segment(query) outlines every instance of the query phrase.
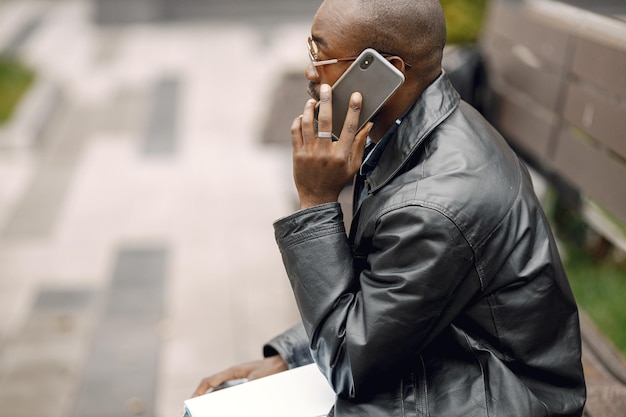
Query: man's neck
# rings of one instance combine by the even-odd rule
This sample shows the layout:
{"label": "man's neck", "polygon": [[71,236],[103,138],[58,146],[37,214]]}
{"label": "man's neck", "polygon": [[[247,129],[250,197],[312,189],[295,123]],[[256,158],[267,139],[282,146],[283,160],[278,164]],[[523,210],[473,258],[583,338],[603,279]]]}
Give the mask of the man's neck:
{"label": "man's neck", "polygon": [[390,109],[384,113],[379,114],[374,120],[374,124],[370,132],[369,137],[372,142],[378,143],[384,136],[394,125],[398,119],[403,117],[415,103],[417,99],[404,103],[404,105],[398,106],[394,109]]}

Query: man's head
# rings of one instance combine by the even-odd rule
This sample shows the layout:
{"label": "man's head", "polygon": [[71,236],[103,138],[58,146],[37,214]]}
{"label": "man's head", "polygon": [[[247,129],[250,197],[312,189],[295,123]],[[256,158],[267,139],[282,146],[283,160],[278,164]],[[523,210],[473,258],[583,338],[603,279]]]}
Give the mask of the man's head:
{"label": "man's head", "polygon": [[[318,48],[320,60],[357,56],[363,49],[370,47],[391,56],[388,60],[405,74],[406,81],[384,108],[405,107],[411,104],[429,84],[437,78],[441,72],[441,59],[446,36],[445,22],[439,0],[325,0],[316,13],[311,30],[311,35]],[[352,62],[347,60],[334,64],[317,67],[308,66],[305,75],[310,81],[309,92],[313,97],[318,98],[320,84],[325,83],[333,85]]]}

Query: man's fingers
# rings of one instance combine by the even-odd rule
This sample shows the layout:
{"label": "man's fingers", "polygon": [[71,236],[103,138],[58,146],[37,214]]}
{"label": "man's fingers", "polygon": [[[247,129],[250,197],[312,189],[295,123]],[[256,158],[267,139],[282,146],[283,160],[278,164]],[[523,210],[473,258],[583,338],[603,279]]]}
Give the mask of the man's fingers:
{"label": "man's fingers", "polygon": [[290,130],[291,134],[292,144],[293,148],[297,148],[303,144],[302,129],[302,115],[295,118],[293,122]]}
{"label": "man's fingers", "polygon": [[224,382],[236,378],[228,371],[226,371],[203,379],[198,386],[192,395],[192,398],[197,396],[206,394],[208,391]]}
{"label": "man's fingers", "polygon": [[[327,84],[322,84],[320,87],[320,99],[318,107],[318,111],[317,120],[318,121],[317,130],[319,132],[329,133],[332,132],[332,92],[331,87]],[[324,139],[330,139],[329,137]]]}
{"label": "man's fingers", "polygon": [[217,387],[221,384],[228,381],[244,378],[250,380],[265,376],[271,375],[284,370],[288,368],[286,362],[278,355],[255,361],[246,363],[231,367],[212,376],[202,379],[200,383],[192,395],[194,397],[205,394],[210,390]]}
{"label": "man's fingers", "polygon": [[362,103],[362,97],[360,93],[354,92],[350,98],[349,106],[341,133],[340,143],[341,141],[347,149],[351,148],[358,129],[359,119]]}
{"label": "man's fingers", "polygon": [[303,139],[303,143],[307,143],[315,139],[314,121],[315,115],[315,110],[316,100],[310,99],[306,103],[302,117],[301,124],[301,134]]}
{"label": "man's fingers", "polygon": [[206,394],[209,389],[213,387],[209,381],[208,382],[208,378],[204,378],[200,383],[194,392],[191,397],[193,398],[202,395]]}
{"label": "man's fingers", "polygon": [[223,382],[235,379],[244,378],[250,373],[250,367],[247,363],[236,367],[233,367],[209,377],[202,379],[192,396],[193,397],[205,394],[211,389],[216,387],[223,383]]}

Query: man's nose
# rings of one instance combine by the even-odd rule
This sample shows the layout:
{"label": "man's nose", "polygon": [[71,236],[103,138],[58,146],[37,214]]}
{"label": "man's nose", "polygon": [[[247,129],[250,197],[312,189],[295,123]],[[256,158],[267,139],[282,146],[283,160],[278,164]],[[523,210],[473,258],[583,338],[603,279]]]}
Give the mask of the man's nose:
{"label": "man's nose", "polygon": [[318,84],[320,83],[320,77],[318,72],[316,68],[313,64],[314,63],[309,63],[306,68],[304,74],[307,79],[312,82]]}

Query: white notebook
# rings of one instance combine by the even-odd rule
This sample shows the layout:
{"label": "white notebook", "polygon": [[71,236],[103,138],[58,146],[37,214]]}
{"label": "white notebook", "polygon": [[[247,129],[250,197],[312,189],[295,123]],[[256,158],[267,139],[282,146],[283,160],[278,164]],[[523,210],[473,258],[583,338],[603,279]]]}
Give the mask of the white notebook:
{"label": "white notebook", "polygon": [[311,364],[262,378],[184,401],[187,415],[194,417],[247,417],[251,416],[260,417],[311,417],[326,416],[335,402],[335,395],[328,383],[315,364]]}

